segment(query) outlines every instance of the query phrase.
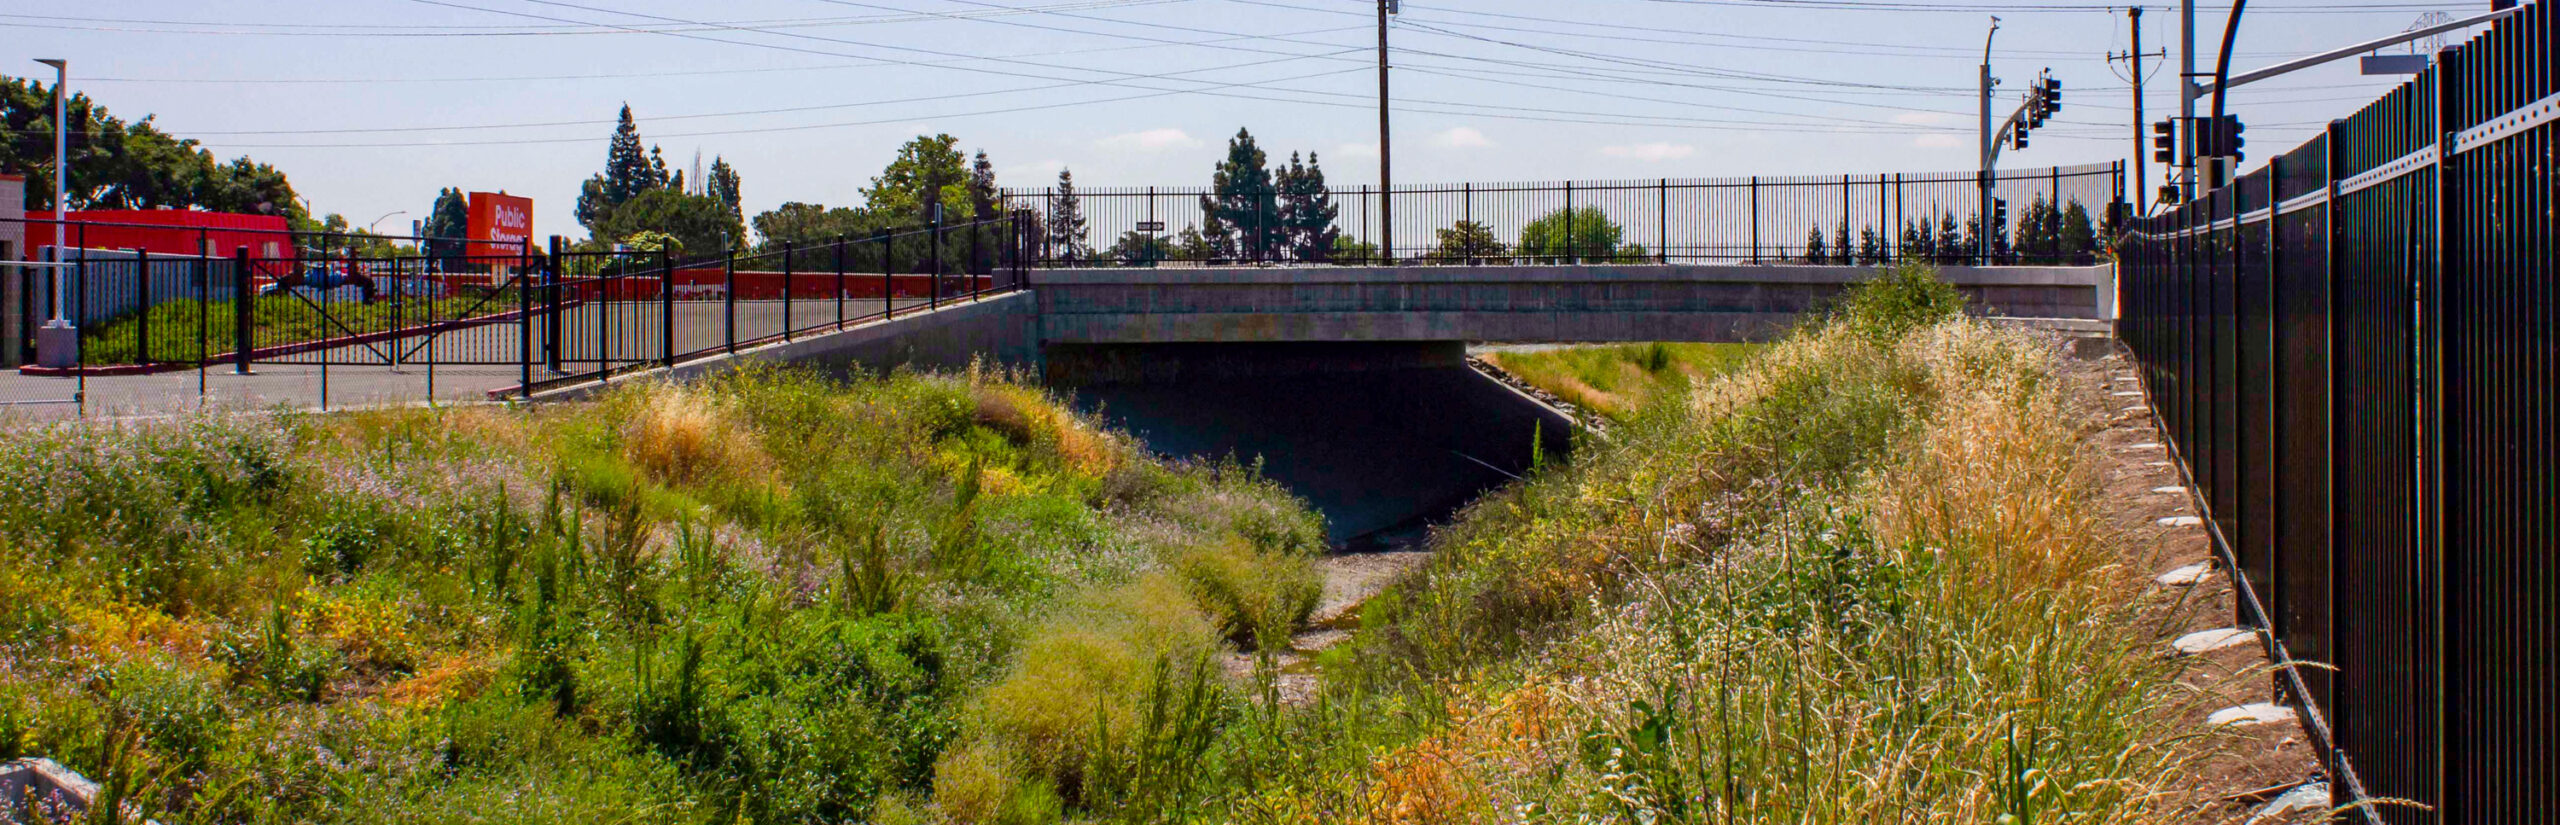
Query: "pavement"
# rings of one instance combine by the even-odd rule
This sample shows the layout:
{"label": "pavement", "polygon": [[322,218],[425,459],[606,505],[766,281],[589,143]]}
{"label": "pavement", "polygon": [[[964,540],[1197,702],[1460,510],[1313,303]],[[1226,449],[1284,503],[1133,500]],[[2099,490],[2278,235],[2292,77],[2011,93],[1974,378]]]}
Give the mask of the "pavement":
{"label": "pavement", "polygon": [[[518,385],[522,376],[516,358],[528,334],[539,343],[549,332],[538,319],[529,331],[518,323],[499,323],[447,331],[429,339],[415,337],[299,353],[256,361],[248,375],[235,374],[230,363],[208,365],[202,369],[126,376],[41,377],[0,369],[0,421],[42,421],[75,418],[164,416],[198,411],[279,408],[317,410],[426,404],[488,403],[488,392]],[[599,350],[620,364],[654,359],[664,354],[662,307],[652,302],[581,304],[562,313],[561,373],[536,363],[535,381],[593,370]],[[805,330],[837,320],[838,302],[832,298],[738,302],[734,333],[740,342],[782,334],[787,310],[791,325]],[[723,301],[679,301],[674,308],[678,352],[717,348],[727,340]],[[850,319],[881,311],[880,299],[843,301],[843,317]],[[901,299],[899,312],[923,308],[927,301]]]}

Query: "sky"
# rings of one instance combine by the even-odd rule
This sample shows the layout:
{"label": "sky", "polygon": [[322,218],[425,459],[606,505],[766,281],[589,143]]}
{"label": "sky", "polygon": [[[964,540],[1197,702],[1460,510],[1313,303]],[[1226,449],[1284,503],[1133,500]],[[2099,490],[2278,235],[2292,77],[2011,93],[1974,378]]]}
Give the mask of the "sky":
{"label": "sky", "polygon": [[[631,106],[643,137],[679,169],[722,156],[739,169],[748,215],[792,201],[849,206],[906,139],[943,132],[992,157],[1004,186],[1045,186],[1067,167],[1081,186],[1203,185],[1238,128],[1249,128],[1274,160],[1313,151],[1335,184],[1374,183],[1379,177],[1375,0],[190,0],[14,0],[1,15],[0,72],[50,76],[33,58],[69,58],[73,85],[127,120],[144,116],[226,159],[245,154],[284,169],[315,211],[403,232],[445,186],[532,196],[538,234],[584,235],[571,216],[580,182],[601,169],[618,107]],[[2000,118],[2044,69],[2065,84],[2063,112],[2001,165],[2019,168],[2134,158],[2128,66],[2106,58],[2130,50],[2126,11],[2103,0],[1404,0],[1390,28],[1395,180],[1410,183],[1970,170],[1975,167],[1976,81],[1991,17],[2001,18],[1991,53]],[[2231,63],[2235,72],[2403,31],[2429,11],[2468,17],[2489,3],[2276,0],[2249,4]],[[2292,147],[2402,80],[2361,76],[2352,60],[2233,90],[2229,107],[2248,124],[2250,166]],[[2147,116],[2155,121],[2176,109],[2177,7],[2149,6],[2141,19],[2145,63]],[[2199,10],[2199,67],[2210,72],[2227,6]]]}

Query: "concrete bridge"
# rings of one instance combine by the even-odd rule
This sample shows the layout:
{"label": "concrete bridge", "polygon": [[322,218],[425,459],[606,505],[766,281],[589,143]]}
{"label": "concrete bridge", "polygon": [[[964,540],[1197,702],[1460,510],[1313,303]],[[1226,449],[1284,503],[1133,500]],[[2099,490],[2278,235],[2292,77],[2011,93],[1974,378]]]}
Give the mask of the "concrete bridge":
{"label": "concrete bridge", "polygon": [[[1466,342],[1577,343],[1672,341],[1729,342],[1772,340],[1879,269],[1853,266],[1592,265],[1584,266],[1469,266],[1043,269],[1031,271],[1025,290],[935,312],[765,347],[736,357],[825,364],[960,366],[975,358],[1038,369],[1062,383],[1402,368],[1454,364]],[[2114,311],[2112,267],[1943,267],[1938,274],[1967,294],[1973,311],[2069,331],[2103,332]],[[721,368],[726,358],[677,366],[677,374]]]}

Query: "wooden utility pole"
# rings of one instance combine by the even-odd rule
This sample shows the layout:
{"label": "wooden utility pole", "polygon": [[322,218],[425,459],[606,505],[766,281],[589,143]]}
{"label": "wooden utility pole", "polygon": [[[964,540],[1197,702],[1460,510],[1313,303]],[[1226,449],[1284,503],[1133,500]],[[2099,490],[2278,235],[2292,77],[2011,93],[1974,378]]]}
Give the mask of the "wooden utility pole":
{"label": "wooden utility pole", "polygon": [[2166,51],[2147,55],[2142,48],[2142,32],[2140,23],[2143,7],[2134,6],[2129,9],[2129,22],[2131,33],[2131,50],[2124,54],[2110,54],[2109,60],[2129,60],[2130,85],[2132,96],[2132,121],[2135,215],[2148,213],[2147,200],[2150,191],[2147,185],[2147,163],[2144,158],[2146,146],[2145,142],[2144,75],[2142,61],[2147,57],[2166,57]]}

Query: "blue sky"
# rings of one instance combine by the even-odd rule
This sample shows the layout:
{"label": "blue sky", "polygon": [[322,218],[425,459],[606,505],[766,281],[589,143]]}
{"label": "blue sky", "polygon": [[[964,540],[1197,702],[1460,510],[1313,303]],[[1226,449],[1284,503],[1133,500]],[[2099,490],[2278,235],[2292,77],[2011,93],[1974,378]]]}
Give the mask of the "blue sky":
{"label": "blue sky", "polygon": [[[600,168],[616,109],[626,101],[674,166],[723,155],[741,170],[749,214],[793,200],[847,206],[906,138],[944,131],[993,156],[1005,185],[1042,185],[1070,166],[1082,186],[1204,184],[1227,136],[1247,126],[1275,156],[1314,150],[1336,183],[1376,181],[1375,6],[1366,0],[313,0],[18,0],[0,18],[15,56],[0,72],[45,72],[31,58],[71,58],[74,84],[128,119],[147,114],[227,158],[244,153],[285,168],[315,207],[361,224],[398,210],[386,230],[423,215],[440,187],[507,191],[536,199],[537,233],[582,235],[569,214],[580,181]],[[2103,58],[2128,47],[2126,17],[2097,0],[1967,3],[1956,0],[1407,0],[1391,35],[1396,49],[1396,176],[1399,183],[1947,170],[1973,166],[1974,78],[1990,14],[2004,19],[1993,53],[2004,117],[2030,79],[2047,66],[2067,85],[2065,112],[2004,167],[2111,161],[2132,154],[2125,68]],[[2234,60],[2234,71],[2401,31],[2430,9],[2468,16],[2488,2],[2253,2]],[[2398,81],[2360,76],[2351,61],[2234,91],[2232,109],[2248,121],[2252,164],[2298,143]],[[2151,118],[2175,109],[2176,10],[2157,6],[2144,13],[2144,49],[2173,52],[2146,65]],[[2201,13],[2206,69],[2224,11]]]}

